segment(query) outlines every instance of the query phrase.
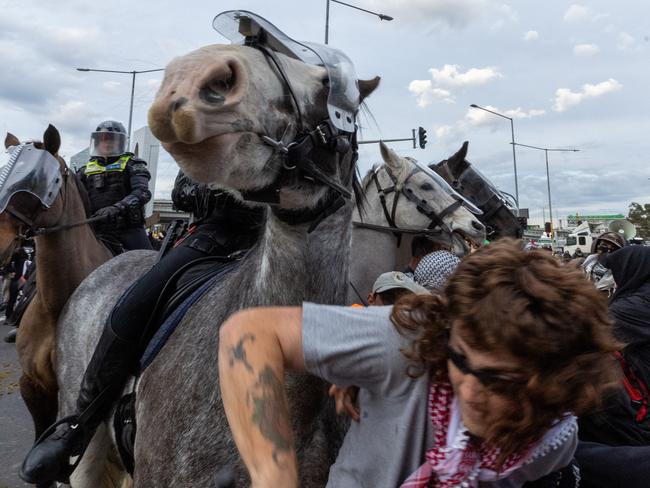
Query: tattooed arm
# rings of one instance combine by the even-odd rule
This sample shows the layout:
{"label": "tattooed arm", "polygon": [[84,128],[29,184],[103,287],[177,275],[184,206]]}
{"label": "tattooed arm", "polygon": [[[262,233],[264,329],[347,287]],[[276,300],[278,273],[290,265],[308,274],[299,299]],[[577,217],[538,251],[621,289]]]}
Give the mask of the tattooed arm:
{"label": "tattooed arm", "polygon": [[290,422],[284,380],[284,370],[305,371],[301,340],[301,307],[276,307],[251,309],[236,313],[224,323],[220,331],[219,358],[219,374],[223,403],[236,444],[250,474],[253,488],[272,487],[298,487],[297,463]]}

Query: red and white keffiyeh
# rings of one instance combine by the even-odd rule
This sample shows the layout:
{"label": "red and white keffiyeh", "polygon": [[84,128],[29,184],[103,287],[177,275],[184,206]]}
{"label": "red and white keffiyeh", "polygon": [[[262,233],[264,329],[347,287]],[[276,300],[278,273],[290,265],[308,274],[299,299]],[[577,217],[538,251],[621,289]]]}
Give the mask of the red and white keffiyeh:
{"label": "red and white keffiyeh", "polygon": [[[429,399],[429,412],[433,426],[434,436],[434,446],[425,453],[426,462],[402,484],[400,488],[425,488],[431,486],[438,488],[450,488],[455,487],[476,488],[479,481],[486,482],[505,478],[524,464],[546,454],[573,435],[577,427],[574,416],[569,415],[557,422],[541,440],[533,445],[524,452],[511,455],[498,472],[495,464],[499,453],[499,448],[489,446],[471,437],[463,425],[457,401],[454,397],[450,383],[435,383],[430,386]],[[434,479],[436,484],[430,484]]]}

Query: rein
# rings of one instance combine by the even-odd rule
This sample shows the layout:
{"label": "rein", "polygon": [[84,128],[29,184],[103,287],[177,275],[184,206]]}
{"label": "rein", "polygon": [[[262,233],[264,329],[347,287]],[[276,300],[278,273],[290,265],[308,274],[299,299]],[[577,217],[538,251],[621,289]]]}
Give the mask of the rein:
{"label": "rein", "polygon": [[31,236],[37,236],[49,234],[88,224],[101,220],[103,220],[107,217],[103,216],[96,216],[78,222],[67,224],[62,224],[50,227],[42,227],[35,229],[31,232]]}
{"label": "rein", "polygon": [[[376,186],[384,215],[388,224],[387,226],[357,222],[352,222],[355,227],[394,234],[397,240],[397,247],[400,248],[402,235],[407,234],[429,236],[440,234],[441,232],[449,234],[452,232],[448,225],[444,223],[443,218],[463,205],[462,201],[457,199],[439,213],[424,199],[419,198],[407,184],[410,178],[424,169],[417,166],[414,167],[404,181],[400,184],[398,180],[387,165],[383,165],[378,167],[373,171],[372,178]],[[402,195],[416,205],[417,210],[429,218],[431,223],[424,229],[417,229],[398,227],[395,221],[398,199]],[[383,168],[394,185],[383,189],[377,175]],[[391,193],[395,193],[391,211],[389,212],[386,200],[386,196]]]}

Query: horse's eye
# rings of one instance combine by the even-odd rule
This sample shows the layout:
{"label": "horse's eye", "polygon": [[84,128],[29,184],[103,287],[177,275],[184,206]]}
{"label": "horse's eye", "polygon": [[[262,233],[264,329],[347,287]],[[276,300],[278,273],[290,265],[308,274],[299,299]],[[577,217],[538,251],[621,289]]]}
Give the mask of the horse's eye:
{"label": "horse's eye", "polygon": [[433,187],[430,183],[426,182],[420,186],[421,189],[425,191],[429,191],[433,190]]}
{"label": "horse's eye", "polygon": [[330,81],[328,76],[325,76],[321,81],[323,86],[325,87],[329,87]]}

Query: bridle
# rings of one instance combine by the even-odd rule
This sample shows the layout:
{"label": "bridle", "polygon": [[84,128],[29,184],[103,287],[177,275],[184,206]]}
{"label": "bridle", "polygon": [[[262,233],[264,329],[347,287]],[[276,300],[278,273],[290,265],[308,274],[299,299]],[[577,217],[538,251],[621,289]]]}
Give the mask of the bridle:
{"label": "bridle", "polygon": [[[442,232],[451,235],[452,231],[443,219],[463,205],[463,201],[458,197],[454,197],[454,202],[438,213],[425,199],[418,197],[408,183],[414,175],[426,171],[417,164],[401,183],[388,166],[384,164],[373,167],[371,178],[375,185],[377,190],[384,215],[388,225],[379,225],[362,222],[352,222],[355,227],[368,229],[383,232],[393,233],[397,240],[397,247],[400,247],[403,234],[430,236],[438,235]],[[431,220],[427,228],[411,228],[399,227],[396,223],[395,219],[398,201],[401,195],[416,205],[417,210]],[[392,182],[392,186],[382,188],[378,175],[381,170],[384,170]],[[394,193],[391,211],[389,211],[387,203],[387,195]]]}
{"label": "bridle", "polygon": [[[47,227],[37,226],[37,220],[40,213],[48,208],[41,203],[32,215],[27,215],[16,208],[10,201],[4,210],[21,223],[14,239],[19,241],[30,239],[37,236],[55,233],[91,223],[100,220],[105,219],[105,217],[93,217],[77,222],[66,224],[58,224]],[[63,182],[59,191],[65,201],[65,190],[70,172],[69,168],[66,166],[60,170]]]}
{"label": "bridle", "polygon": [[[277,140],[265,134],[258,134],[262,141],[273,148],[273,157],[279,157],[282,163],[281,170],[273,183],[259,190],[245,191],[240,192],[245,200],[268,204],[272,206],[274,213],[282,220],[293,225],[301,223],[311,222],[308,232],[313,231],[320,222],[343,206],[352,196],[352,192],[332,175],[328,174],[315,164],[312,159],[314,150],[325,150],[333,154],[339,165],[343,156],[352,150],[351,169],[355,166],[358,155],[356,139],[356,130],[350,133],[339,130],[328,117],[311,130],[307,127],[296,95],[289,78],[275,52],[264,45],[264,31],[258,35],[246,37],[245,45],[260,50],[274,66],[279,74],[280,79],[290,94],[298,121],[298,131],[292,141],[288,143],[281,139]],[[307,211],[297,211],[280,209],[276,207],[280,202],[280,189],[301,180],[326,186],[331,190],[330,195],[315,209]],[[287,128],[285,134],[291,131]]]}

